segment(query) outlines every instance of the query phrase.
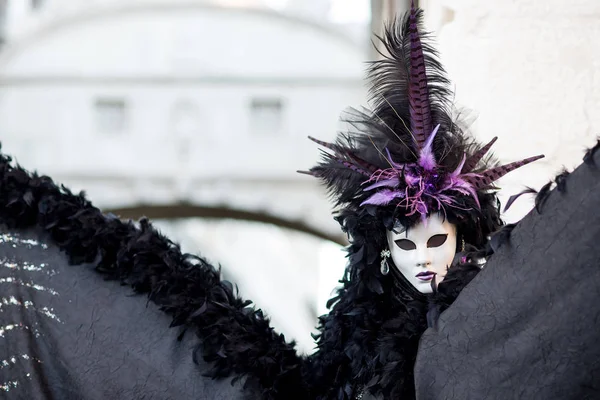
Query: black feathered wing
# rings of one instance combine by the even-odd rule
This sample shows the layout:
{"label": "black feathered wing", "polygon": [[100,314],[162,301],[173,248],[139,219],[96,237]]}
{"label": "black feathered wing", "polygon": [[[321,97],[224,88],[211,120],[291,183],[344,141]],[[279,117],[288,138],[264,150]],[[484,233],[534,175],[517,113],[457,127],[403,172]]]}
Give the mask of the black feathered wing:
{"label": "black feathered wing", "polygon": [[[1,281],[0,340],[8,340],[3,336],[8,326],[29,326],[6,345],[0,346],[0,359],[9,360],[15,355],[24,354],[41,361],[21,360],[26,368],[0,368],[0,376],[19,398],[42,398],[41,393],[67,399],[134,398],[189,398],[199,399],[256,397],[268,399],[309,399],[303,371],[306,361],[296,353],[294,346],[273,330],[264,314],[237,295],[231,283],[221,280],[219,270],[201,258],[182,253],[177,245],[159,233],[146,220],[136,224],[105,215],[82,196],[57,185],[48,177],[31,174],[19,166],[13,166],[9,157],[0,155],[0,224],[4,227],[0,250],[2,256]],[[233,377],[248,388],[243,394],[238,385],[232,388],[228,380],[219,385],[203,375],[216,378]],[[46,239],[46,248],[26,246],[31,237]],[[16,248],[8,239],[22,234],[23,245]],[[61,316],[61,322],[47,318],[43,312]],[[48,264],[42,272],[27,267]]]}

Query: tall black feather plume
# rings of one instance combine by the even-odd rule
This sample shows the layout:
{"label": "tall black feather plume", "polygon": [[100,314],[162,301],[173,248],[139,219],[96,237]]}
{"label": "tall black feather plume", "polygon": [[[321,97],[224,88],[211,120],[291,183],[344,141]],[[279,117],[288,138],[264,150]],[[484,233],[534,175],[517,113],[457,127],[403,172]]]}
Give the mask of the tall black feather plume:
{"label": "tall black feather plume", "polygon": [[[417,46],[414,39],[414,30],[422,17],[421,11],[413,11],[397,22],[393,22],[379,39],[384,46],[383,58],[370,63],[367,76],[373,110],[351,110],[345,114],[344,119],[353,129],[346,134],[340,134],[335,144],[337,157],[326,155],[321,163],[310,170],[311,174],[322,179],[327,187],[332,198],[338,206],[364,200],[364,194],[359,191],[366,177],[343,163],[350,163],[359,168],[356,158],[376,168],[390,168],[390,163],[386,156],[386,148],[390,153],[392,158],[399,163],[416,162],[426,129],[432,125],[441,125],[434,146],[437,158],[445,169],[451,170],[457,167],[463,154],[472,148],[475,152],[477,145],[470,136],[464,135],[453,119],[451,101],[453,94],[449,87],[449,82],[433,48],[428,42],[428,35],[421,34]],[[416,115],[427,115],[426,122],[420,122],[422,132],[417,140],[411,128],[411,114]],[[418,78],[411,79],[411,51],[416,45],[421,55],[420,61],[413,62],[413,76]],[[426,84],[426,90],[420,90],[419,84]],[[423,96],[427,96],[428,102],[424,101]],[[422,76],[427,72],[426,79]],[[422,104],[419,109],[416,104]]]}
{"label": "tall black feather plume", "polygon": [[[402,131],[402,136],[415,137],[407,143],[416,143],[412,150],[416,155],[434,126],[440,123],[442,131],[453,131],[453,122],[450,116],[452,93],[449,87],[450,83],[440,62],[436,51],[428,42],[430,36],[421,30],[422,10],[414,10],[402,19],[391,24],[380,39],[384,45],[384,50],[381,54],[382,60],[371,62],[368,72],[371,84],[370,91],[375,119],[392,128],[393,132]],[[393,141],[397,141],[398,137],[390,131],[382,130]]]}

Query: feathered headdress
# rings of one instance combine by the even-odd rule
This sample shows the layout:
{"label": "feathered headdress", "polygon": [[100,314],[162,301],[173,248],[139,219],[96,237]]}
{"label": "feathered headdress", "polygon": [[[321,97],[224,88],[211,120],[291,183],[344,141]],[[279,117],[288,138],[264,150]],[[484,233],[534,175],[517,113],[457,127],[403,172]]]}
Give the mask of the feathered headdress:
{"label": "feathered headdress", "polygon": [[411,11],[400,25],[392,25],[381,39],[387,52],[381,60],[372,62],[369,71],[373,110],[368,112],[358,112],[352,122],[357,131],[340,136],[335,144],[309,138],[330,151],[324,153],[324,160],[308,172],[324,181],[339,205],[346,204],[384,206],[396,206],[406,216],[419,215],[424,218],[431,212],[452,210],[456,214],[473,211],[480,208],[479,194],[493,188],[492,184],[507,173],[543,157],[540,155],[500,166],[487,166],[484,158],[497,138],[482,147],[463,133],[451,116],[452,98],[449,82],[433,48],[428,45],[419,31],[421,12],[412,4]]}

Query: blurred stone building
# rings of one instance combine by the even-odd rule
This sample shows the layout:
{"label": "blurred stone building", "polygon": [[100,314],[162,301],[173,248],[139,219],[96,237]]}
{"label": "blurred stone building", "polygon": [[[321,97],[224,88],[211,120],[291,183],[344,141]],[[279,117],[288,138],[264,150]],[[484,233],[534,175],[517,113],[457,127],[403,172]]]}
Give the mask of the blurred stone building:
{"label": "blurred stone building", "polygon": [[0,57],[0,133],[6,149],[17,155],[20,162],[67,180],[71,185],[84,187],[100,206],[113,207],[145,203],[169,204],[192,201],[207,206],[221,206],[255,211],[268,210],[275,215],[292,220],[303,220],[330,234],[337,233],[337,227],[314,216],[316,209],[328,210],[314,182],[294,172],[313,164],[317,151],[306,135],[329,139],[335,135],[341,110],[348,105],[363,103],[362,75],[365,47],[335,27],[262,7],[259,1],[126,0],[112,1],[39,0],[8,2],[5,20],[5,44]]}
{"label": "blurred stone building", "polygon": [[186,251],[201,254],[222,265],[226,277],[239,284],[243,295],[254,300],[273,317],[275,325],[298,340],[302,349],[311,349],[312,341],[309,334],[346,262],[339,246],[345,240],[333,219],[324,191],[314,179],[295,172],[313,166],[319,154],[315,144],[306,139],[308,135],[330,140],[336,135],[340,113],[348,106],[364,104],[363,69],[368,47],[368,3],[361,22],[331,12],[339,3],[317,0],[288,1],[232,0],[210,1],[194,0],[10,0],[3,3],[2,49],[0,53],[0,138],[4,150],[24,165],[49,175],[75,189],[84,189],[97,206],[126,217],[151,216],[169,236],[181,242]]}

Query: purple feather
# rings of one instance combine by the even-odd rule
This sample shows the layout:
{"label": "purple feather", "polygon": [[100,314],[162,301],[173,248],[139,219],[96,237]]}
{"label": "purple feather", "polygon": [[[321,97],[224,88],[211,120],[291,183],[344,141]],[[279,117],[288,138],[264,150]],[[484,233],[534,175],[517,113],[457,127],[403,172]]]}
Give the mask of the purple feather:
{"label": "purple feather", "polygon": [[496,141],[499,137],[494,137],[490,142],[480,149],[467,160],[463,168],[465,173],[473,171],[479,162],[485,155]]}
{"label": "purple feather", "polygon": [[388,157],[388,161],[389,161],[393,168],[397,169],[401,169],[406,165],[404,164],[399,164],[394,162],[392,158],[388,148],[385,149]]}
{"label": "purple feather", "polygon": [[427,80],[425,62],[417,21],[417,11],[413,1],[411,5],[411,10],[409,18],[410,44],[410,60],[408,86],[408,91],[410,114],[411,130],[416,140],[418,149],[423,149],[427,133],[431,132],[431,109],[429,101],[428,83]]}
{"label": "purple feather", "polygon": [[381,187],[389,187],[393,188],[399,186],[399,179],[398,177],[394,177],[390,179],[381,180],[363,189],[364,191],[368,191]]}
{"label": "purple feather", "polygon": [[320,145],[333,151],[337,153],[340,153],[340,150],[338,146],[332,143],[327,142],[308,136],[309,140],[310,140]]}
{"label": "purple feather", "polygon": [[[339,146],[333,143],[326,142],[309,136],[308,137],[310,140],[330,150],[332,150],[335,154],[334,159],[345,165],[350,165],[349,168],[364,175],[368,175],[368,173],[372,173],[377,170],[377,167],[363,160],[355,155],[351,152],[343,149]],[[343,160],[343,156],[349,158],[353,163],[348,162],[350,161]]]}
{"label": "purple feather", "polygon": [[318,177],[320,176],[316,173],[310,171],[298,170],[295,172],[302,174],[309,175],[314,177]]}
{"label": "purple feather", "polygon": [[372,175],[369,172],[364,170],[357,166],[356,166],[349,162],[334,156],[330,157],[342,164],[348,168],[356,172],[369,177]]}
{"label": "purple feather", "polygon": [[517,194],[510,196],[507,202],[503,211],[504,212],[506,212],[518,198],[525,194],[536,194],[539,192],[536,190],[529,187]]}
{"label": "purple feather", "polygon": [[461,162],[457,168],[451,173],[450,178],[455,178],[459,176],[461,174],[465,164],[466,158],[466,153],[463,157]]}
{"label": "purple feather", "polygon": [[465,180],[459,177],[449,189],[449,190],[453,190],[468,196],[472,197],[476,203],[478,208],[480,207],[480,203],[477,194],[477,192],[474,186]]}
{"label": "purple feather", "polygon": [[377,167],[360,158],[356,156],[352,153],[348,151],[347,155],[354,163],[358,165],[365,170],[366,170],[372,173],[373,172],[377,170]]}
{"label": "purple feather", "polygon": [[384,189],[374,194],[361,203],[361,206],[369,204],[376,205],[387,205],[395,199],[405,195],[401,191],[388,189]]}
{"label": "purple feather", "polygon": [[477,190],[482,189],[488,186],[492,183],[496,181],[508,173],[514,170],[544,157],[544,155],[540,155],[528,158],[508,164],[490,169],[485,171],[480,174],[480,177],[474,177],[474,186]]}
{"label": "purple feather", "polygon": [[433,171],[437,166],[433,149],[433,141],[440,127],[439,123],[431,133],[427,141],[424,146],[420,151],[419,164],[422,167],[427,171]]}
{"label": "purple feather", "polygon": [[405,182],[410,186],[414,186],[418,184],[421,180],[421,177],[417,175],[416,175],[412,172],[410,171],[406,173],[404,177],[405,178]]}

